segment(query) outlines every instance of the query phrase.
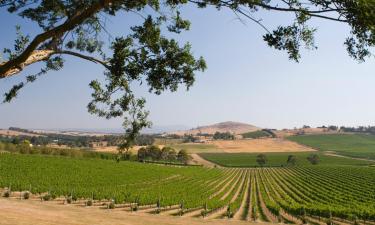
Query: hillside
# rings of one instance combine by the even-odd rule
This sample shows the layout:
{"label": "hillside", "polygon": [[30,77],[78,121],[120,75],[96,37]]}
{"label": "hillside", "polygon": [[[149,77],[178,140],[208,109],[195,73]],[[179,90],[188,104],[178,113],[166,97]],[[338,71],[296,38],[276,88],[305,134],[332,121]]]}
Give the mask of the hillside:
{"label": "hillside", "polygon": [[4,129],[0,129],[0,136],[14,137],[15,136],[26,136],[33,137],[42,136],[40,135],[31,133],[23,132],[12,130]]}
{"label": "hillside", "polygon": [[216,124],[204,126],[200,126],[189,130],[172,132],[170,133],[181,135],[187,134],[191,134],[195,135],[199,133],[212,134],[216,132],[228,132],[236,134],[240,134],[254,131],[262,129],[257,127],[256,126],[244,123],[229,121],[226,122],[216,123]]}

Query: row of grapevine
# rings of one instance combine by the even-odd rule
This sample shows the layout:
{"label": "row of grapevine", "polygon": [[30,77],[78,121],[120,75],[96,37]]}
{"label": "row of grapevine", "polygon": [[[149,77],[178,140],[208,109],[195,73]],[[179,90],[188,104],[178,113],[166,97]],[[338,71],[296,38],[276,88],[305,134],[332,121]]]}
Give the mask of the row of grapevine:
{"label": "row of grapevine", "polygon": [[184,216],[192,216],[210,218],[223,217],[254,221],[321,224],[334,222],[338,224],[357,223],[375,223],[375,169],[370,167],[342,166],[310,166],[275,168],[222,168],[174,167],[126,162],[116,163],[108,160],[90,159],[72,159],[53,157],[0,154],[0,181],[1,195],[14,197],[17,191],[28,191],[32,196],[44,199],[48,196],[66,201],[71,200],[81,204],[90,201],[90,205],[99,206],[104,202],[108,204],[107,208],[125,208],[147,212]]}

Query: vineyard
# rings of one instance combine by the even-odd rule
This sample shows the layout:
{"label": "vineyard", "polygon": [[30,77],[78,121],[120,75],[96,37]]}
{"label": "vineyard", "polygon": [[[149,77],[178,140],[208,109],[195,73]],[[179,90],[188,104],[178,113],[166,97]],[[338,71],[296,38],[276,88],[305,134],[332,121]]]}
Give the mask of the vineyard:
{"label": "vineyard", "polygon": [[[307,159],[311,154],[317,154],[319,158],[319,165],[368,165],[374,162],[363,161],[354,159],[326,155],[320,152],[304,152],[302,153],[264,153],[267,159],[265,166],[272,167],[280,167],[287,166],[287,162],[288,156],[293,155],[296,159],[295,165],[302,166],[307,166],[311,164]],[[256,160],[259,153],[199,153],[200,156],[207,160],[225,167],[260,167]]]}
{"label": "vineyard", "polygon": [[360,158],[375,159],[375,135],[363,134],[325,134],[321,135],[308,135],[294,136],[288,137],[289,140],[323,151],[329,151],[334,152],[338,154],[351,157]]}
{"label": "vineyard", "polygon": [[96,159],[75,159],[60,157],[11,154],[3,153],[0,157],[0,183],[2,196],[17,199],[30,198],[29,201],[54,201],[58,203],[73,204],[89,207],[98,207],[109,210],[136,211],[140,213],[158,214],[174,216],[210,218],[226,218],[251,221],[280,222],[299,224],[307,223],[314,224],[375,224],[375,168],[364,166],[350,166],[328,165],[269,168],[223,168],[177,167],[125,162],[117,163],[113,161]]}

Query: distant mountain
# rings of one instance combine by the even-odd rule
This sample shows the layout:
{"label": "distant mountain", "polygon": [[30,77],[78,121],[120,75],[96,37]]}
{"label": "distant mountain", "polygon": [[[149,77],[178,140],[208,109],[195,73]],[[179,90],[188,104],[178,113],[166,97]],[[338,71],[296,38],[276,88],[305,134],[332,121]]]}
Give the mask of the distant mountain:
{"label": "distant mountain", "polygon": [[167,125],[163,126],[159,125],[155,125],[150,128],[147,128],[143,129],[141,133],[150,134],[167,133],[172,132],[178,130],[186,130],[192,128],[184,125]]}
{"label": "distant mountain", "polygon": [[[50,133],[63,134],[77,136],[98,136],[112,134],[116,135],[117,134],[123,134],[125,129],[121,128],[56,128],[54,129],[31,129],[34,131],[40,133]],[[155,125],[150,128],[146,128],[141,131],[141,133],[146,134],[153,134],[164,133],[173,131],[178,130],[186,130],[192,128],[187,126],[181,125],[167,125],[163,126],[157,125]]]}
{"label": "distant mountain", "polygon": [[262,129],[256,126],[244,123],[229,121],[226,122],[223,122],[214,124],[212,125],[202,126],[188,130],[183,130],[172,132],[170,133],[181,135],[188,134],[192,134],[194,135],[200,133],[214,134],[216,132],[228,132],[236,134],[240,134],[254,131]]}

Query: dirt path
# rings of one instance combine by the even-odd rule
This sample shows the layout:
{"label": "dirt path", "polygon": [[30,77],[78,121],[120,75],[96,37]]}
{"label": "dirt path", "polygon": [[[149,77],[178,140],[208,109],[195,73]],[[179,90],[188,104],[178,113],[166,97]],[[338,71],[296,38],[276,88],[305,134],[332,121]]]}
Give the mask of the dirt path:
{"label": "dirt path", "polygon": [[345,158],[349,159],[358,160],[370,162],[374,162],[375,164],[375,160],[368,159],[362,158],[358,158],[346,156],[337,154],[333,152],[325,152],[324,155],[336,157]]}
{"label": "dirt path", "polygon": [[[86,208],[69,205],[60,205],[52,203],[41,202],[26,200],[13,200],[0,198],[0,224],[5,225],[60,225],[85,225],[89,224],[104,225],[144,225],[148,224],[169,225],[240,225],[249,224],[248,222],[227,220],[206,220],[191,218],[183,218],[170,216],[152,215],[136,212],[137,213],[132,213],[120,211],[102,210],[95,207]],[[257,225],[261,225],[259,222]]]}
{"label": "dirt path", "polygon": [[246,184],[245,188],[244,192],[245,191],[244,197],[241,203],[241,205],[237,212],[235,214],[233,218],[239,220],[241,220],[244,213],[244,210],[246,207],[248,196],[250,193],[249,194],[250,178],[250,172],[249,172],[245,175],[249,177],[249,178]]}
{"label": "dirt path", "polygon": [[197,154],[193,153],[195,154],[191,154],[192,160],[195,163],[199,165],[202,165],[206,167],[222,167],[218,165],[203,158]]}

